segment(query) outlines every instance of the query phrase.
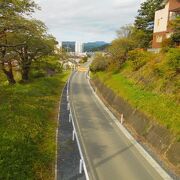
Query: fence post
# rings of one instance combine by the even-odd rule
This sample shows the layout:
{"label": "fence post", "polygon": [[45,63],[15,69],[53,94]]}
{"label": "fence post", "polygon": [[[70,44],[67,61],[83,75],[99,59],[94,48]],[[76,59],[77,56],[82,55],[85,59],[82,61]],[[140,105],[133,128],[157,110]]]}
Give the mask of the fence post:
{"label": "fence post", "polygon": [[73,142],[75,139],[75,130],[73,128],[72,137]]}
{"label": "fence post", "polygon": [[80,159],[79,170],[79,174],[82,174],[82,171],[83,161],[84,160]]}
{"label": "fence post", "polygon": [[124,118],[122,113],[121,116],[121,124],[123,124]]}
{"label": "fence post", "polygon": [[71,122],[71,113],[69,113],[69,122]]}

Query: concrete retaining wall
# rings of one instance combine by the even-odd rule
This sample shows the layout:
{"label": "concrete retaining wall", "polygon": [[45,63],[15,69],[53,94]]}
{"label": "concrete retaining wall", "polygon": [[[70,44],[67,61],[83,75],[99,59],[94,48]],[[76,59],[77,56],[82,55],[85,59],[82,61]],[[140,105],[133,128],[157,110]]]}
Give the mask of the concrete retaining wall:
{"label": "concrete retaining wall", "polygon": [[146,141],[160,154],[166,159],[175,167],[176,171],[176,172],[180,173],[180,142],[177,142],[175,138],[170,132],[168,129],[159,125],[152,120],[151,120],[141,112],[138,109],[132,108],[130,104],[121,97],[117,96],[112,90],[108,88],[98,79],[92,79],[91,83],[97,93],[108,107],[112,110],[118,119],[120,119],[120,115],[123,113],[125,119],[125,123],[135,130],[135,131],[139,137]]}

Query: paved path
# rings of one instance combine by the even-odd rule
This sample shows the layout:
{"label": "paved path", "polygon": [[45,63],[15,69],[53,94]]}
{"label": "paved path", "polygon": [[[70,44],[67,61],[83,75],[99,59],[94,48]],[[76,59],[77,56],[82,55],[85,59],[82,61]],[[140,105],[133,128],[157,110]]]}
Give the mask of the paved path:
{"label": "paved path", "polygon": [[76,72],[72,78],[70,85],[70,97],[73,116],[75,120],[75,124],[78,130],[78,134],[85,158],[89,175],[91,180],[161,180],[162,178],[150,164],[146,160],[126,137],[114,122],[108,113],[106,112],[101,104],[94,95],[88,83],[85,72]]}
{"label": "paved path", "polygon": [[60,109],[60,114],[58,136],[58,146],[57,153],[58,151],[57,162],[57,180],[85,180],[85,178],[84,173],[80,174],[79,173],[79,163],[80,157],[79,152],[76,141],[73,142],[72,139],[72,129],[73,131],[72,125],[73,124],[69,123],[69,112],[67,109],[67,99],[66,88],[68,87],[65,87],[65,88],[62,95]]}

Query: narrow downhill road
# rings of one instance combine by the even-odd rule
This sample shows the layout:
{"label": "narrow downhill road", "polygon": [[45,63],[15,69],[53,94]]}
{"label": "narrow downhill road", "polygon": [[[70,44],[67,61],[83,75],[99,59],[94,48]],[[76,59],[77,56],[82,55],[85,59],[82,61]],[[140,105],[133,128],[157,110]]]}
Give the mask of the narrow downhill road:
{"label": "narrow downhill road", "polygon": [[93,93],[89,85],[85,72],[76,72],[73,76],[70,82],[70,99],[71,103],[72,113],[78,133],[79,138],[83,151],[90,179],[93,180],[158,180],[163,179],[139,152],[129,140],[125,136],[114,122],[111,117],[106,111],[101,104],[97,99]]}

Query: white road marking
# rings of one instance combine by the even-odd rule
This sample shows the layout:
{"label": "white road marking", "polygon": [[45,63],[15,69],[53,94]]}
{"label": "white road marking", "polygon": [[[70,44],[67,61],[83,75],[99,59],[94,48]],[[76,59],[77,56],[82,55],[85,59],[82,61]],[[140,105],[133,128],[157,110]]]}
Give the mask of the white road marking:
{"label": "white road marking", "polygon": [[148,153],[132,136],[126,129],[118,120],[113,114],[105,105],[102,101],[94,91],[94,90],[91,85],[89,80],[88,78],[88,83],[92,92],[95,96],[104,109],[110,116],[115,123],[123,133],[130,141],[136,148],[140,153],[151,165],[159,174],[164,180],[172,180],[172,179],[166,171],[151,157]]}

